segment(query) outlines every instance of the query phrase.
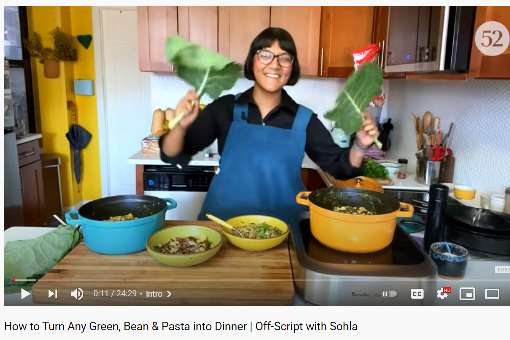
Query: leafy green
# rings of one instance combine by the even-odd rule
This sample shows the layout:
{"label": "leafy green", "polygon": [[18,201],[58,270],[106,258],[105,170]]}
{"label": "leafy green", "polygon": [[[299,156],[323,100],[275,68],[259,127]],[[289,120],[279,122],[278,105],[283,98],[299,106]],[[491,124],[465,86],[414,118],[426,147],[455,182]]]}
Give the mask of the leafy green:
{"label": "leafy green", "polygon": [[[176,70],[177,76],[195,88],[199,96],[206,94],[213,99],[218,98],[223,91],[230,90],[235,84],[240,75],[242,68],[238,63],[226,58],[218,53],[186,40],[182,37],[178,36],[168,37],[165,45],[166,57],[168,61],[173,64]],[[180,113],[168,125],[170,130],[185,117],[185,113]]]}
{"label": "leafy green", "polygon": [[365,176],[370,178],[379,179],[385,179],[389,177],[389,173],[387,169],[383,166],[375,161],[371,159],[367,159],[366,163],[365,164]]}
{"label": "leafy green", "polygon": [[78,244],[80,238],[80,234],[77,228],[73,226],[65,225],[67,226],[60,226],[55,230],[30,240],[8,241],[4,248],[4,289],[9,292],[17,292],[22,288],[29,289],[36,281],[22,282],[14,282],[9,279],[39,279],[47,273],[51,269],[71,250]]}
{"label": "leafy green", "polygon": [[[347,80],[336,100],[334,107],[323,116],[329,120],[334,122],[335,128],[341,129],[345,134],[350,135],[362,128],[364,120],[361,114],[369,105],[373,99],[381,94],[383,85],[383,73],[380,67],[373,63],[367,62],[361,66],[358,70],[352,73]],[[380,149],[382,147],[381,143],[373,136],[373,140]]]}

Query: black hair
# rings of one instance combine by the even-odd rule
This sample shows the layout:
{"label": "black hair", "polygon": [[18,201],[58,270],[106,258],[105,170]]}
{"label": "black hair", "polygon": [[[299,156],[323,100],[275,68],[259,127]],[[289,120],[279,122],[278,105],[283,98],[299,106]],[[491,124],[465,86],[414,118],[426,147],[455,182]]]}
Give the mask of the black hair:
{"label": "black hair", "polygon": [[296,84],[300,77],[300,70],[296,46],[292,36],[285,29],[274,27],[269,27],[261,32],[252,42],[244,66],[244,77],[249,80],[255,80],[253,69],[254,57],[257,51],[270,47],[275,41],[278,41],[280,48],[290,54],[294,57],[291,74],[286,85],[292,86]]}

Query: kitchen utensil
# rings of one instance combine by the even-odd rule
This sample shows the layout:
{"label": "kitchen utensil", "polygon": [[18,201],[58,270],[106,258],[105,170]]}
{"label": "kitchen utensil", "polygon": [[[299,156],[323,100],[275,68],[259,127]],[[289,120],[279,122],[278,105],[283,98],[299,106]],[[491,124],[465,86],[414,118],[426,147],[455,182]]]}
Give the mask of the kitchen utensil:
{"label": "kitchen utensil", "polygon": [[[146,240],[146,248],[151,256],[156,260],[166,265],[178,267],[188,267],[200,264],[210,259],[216,255],[222,246],[223,240],[220,233],[210,228],[202,226],[187,225],[185,226],[177,226],[156,231]],[[213,244],[212,248],[203,252],[195,254],[165,254],[154,250],[154,247],[167,242],[172,239],[194,237],[198,239],[204,236]]]}
{"label": "kitchen utensil", "polygon": [[453,129],[454,124],[452,123],[451,122],[448,132],[444,138],[443,142],[443,146],[447,148],[449,148],[451,144],[451,136]]}
{"label": "kitchen utensil", "polygon": [[[388,246],[392,241],[398,217],[412,217],[414,210],[412,205],[400,202],[391,196],[372,191],[349,188],[334,188],[330,187],[309,192],[300,192],[296,197],[297,203],[309,207],[311,232],[317,240],[328,247],[342,251],[357,253],[366,253],[378,251]],[[342,206],[361,207],[374,212],[376,215],[352,215],[334,211],[334,209]]]}
{"label": "kitchen utensil", "polygon": [[431,256],[437,267],[439,277],[450,280],[458,280],[464,277],[468,261],[468,252],[466,248],[452,243],[440,242],[431,245],[430,252]]}
{"label": "kitchen utensil", "polygon": [[445,148],[440,146],[434,146],[429,150],[428,155],[429,160],[436,162],[438,162],[442,160],[447,156],[447,152]]}
{"label": "kitchen utensil", "polygon": [[397,223],[406,233],[411,234],[420,232],[424,230],[425,226],[423,219],[419,216],[416,214],[409,218],[399,218],[397,219]]}
{"label": "kitchen utensil", "polygon": [[[65,214],[65,219],[69,225],[81,225],[81,229],[86,246],[93,251],[101,254],[118,255],[134,253],[145,249],[148,237],[164,225],[166,211],[177,208],[177,203],[172,199],[163,199],[146,195],[122,195],[107,197],[92,201],[85,204],[77,211],[72,211]],[[130,213],[138,219],[133,220],[119,221],[105,221],[114,216],[124,216]]]}
{"label": "kitchen utensil", "polygon": [[432,244],[436,242],[443,242],[444,238],[445,220],[448,197],[449,197],[449,188],[446,186],[438,184],[430,185],[428,202],[426,223],[424,233],[424,251],[428,253]]}
{"label": "kitchen utensil", "polygon": [[422,140],[420,132],[420,128],[418,118],[413,114],[412,113],[414,127],[415,129],[415,135],[417,147],[418,150],[421,150],[422,146]]}
{"label": "kitchen utensil", "polygon": [[66,223],[56,215],[53,215],[53,216],[57,221],[61,223],[61,225],[67,225],[67,223]]}
{"label": "kitchen utensil", "polygon": [[423,184],[430,185],[439,183],[440,173],[440,167],[442,162],[431,161],[426,159],[417,158],[416,167],[416,174],[415,178],[418,183]]}
{"label": "kitchen utensil", "polygon": [[450,241],[470,249],[488,253],[501,255],[510,256],[510,217],[504,214],[483,209],[479,209],[463,205],[448,205],[446,216],[446,226],[445,237]]}
{"label": "kitchen utensil", "polygon": [[334,182],[334,187],[341,188],[349,188],[369,190],[379,192],[384,192],[382,185],[377,181],[371,178],[361,176],[353,179],[348,180],[344,181],[340,181],[338,180]]}
{"label": "kitchen utensil", "polygon": [[236,227],[247,225],[251,223],[258,224],[266,223],[271,226],[273,226],[281,230],[283,234],[277,237],[264,239],[257,239],[241,238],[229,232],[228,229],[223,229],[223,233],[230,243],[242,249],[249,251],[265,251],[275,247],[282,243],[288,236],[290,229],[286,223],[278,219],[268,216],[250,215],[249,215],[232,218],[226,221],[229,224]]}
{"label": "kitchen utensil", "polygon": [[423,124],[422,133],[428,134],[426,133],[428,133],[427,129],[428,130],[431,124],[432,120],[432,114],[428,111],[424,114],[423,119]]}
{"label": "kitchen utensil", "polygon": [[[182,268],[164,265],[153,259],[148,251],[144,250],[136,254],[125,256],[100,256],[86,247],[82,242],[40,280],[32,288],[33,303],[65,305],[114,305],[132,306],[139,305],[180,306],[252,306],[259,305],[272,306],[293,305],[295,295],[291,264],[289,260],[289,247],[285,243],[267,251],[255,253],[240,250],[224,239],[221,249],[214,257],[196,267]],[[213,221],[178,221],[166,220],[164,227],[191,225],[207,227],[221,233],[222,227]],[[113,299],[111,294],[94,296],[94,291],[104,290],[110,292],[126,292],[126,296]],[[75,299],[68,292],[75,290],[79,286],[84,293],[82,300]],[[161,298],[146,298],[146,290],[164,293]],[[48,299],[48,290],[54,290],[58,281],[58,299]],[[136,291],[136,297],[128,293]],[[172,292],[169,298],[167,291]]]}
{"label": "kitchen utensil", "polygon": [[208,214],[206,214],[206,217],[215,222],[231,230],[234,230],[240,237],[244,237],[242,233],[231,225],[224,221],[212,215]]}
{"label": "kitchen utensil", "polygon": [[474,199],[476,194],[476,192],[475,188],[463,185],[456,185],[454,189],[454,195],[457,199],[470,200]]}

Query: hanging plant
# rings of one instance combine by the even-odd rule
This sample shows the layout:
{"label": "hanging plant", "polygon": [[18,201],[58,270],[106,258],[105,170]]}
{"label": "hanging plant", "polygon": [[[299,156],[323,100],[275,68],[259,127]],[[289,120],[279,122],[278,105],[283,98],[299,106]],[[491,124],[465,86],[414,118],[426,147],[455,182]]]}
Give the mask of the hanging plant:
{"label": "hanging plant", "polygon": [[61,31],[59,27],[57,27],[49,33],[53,44],[53,48],[45,47],[42,43],[42,39],[40,33],[34,32],[31,38],[24,40],[24,45],[27,49],[31,57],[38,58],[40,63],[44,64],[44,73],[46,78],[58,78],[60,69],[58,61],[77,61],[77,55],[76,50],[73,46],[74,38],[71,36]]}

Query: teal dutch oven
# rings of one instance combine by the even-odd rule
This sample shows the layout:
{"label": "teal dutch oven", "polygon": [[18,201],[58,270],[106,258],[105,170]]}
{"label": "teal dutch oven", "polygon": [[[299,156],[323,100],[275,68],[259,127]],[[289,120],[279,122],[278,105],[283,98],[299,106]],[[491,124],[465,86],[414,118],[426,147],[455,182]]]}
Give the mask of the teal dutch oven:
{"label": "teal dutch oven", "polygon": [[[156,197],[144,195],[123,195],[102,198],[85,204],[76,211],[72,211],[65,214],[65,219],[69,225],[80,225],[85,245],[91,250],[97,253],[111,255],[120,255],[138,252],[146,249],[146,242],[150,235],[164,226],[166,211],[177,208],[177,203],[172,199],[163,199]],[[129,215],[130,213],[138,219],[123,221],[106,221],[112,217]]]}

